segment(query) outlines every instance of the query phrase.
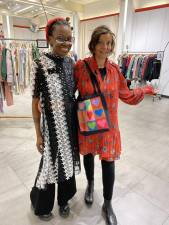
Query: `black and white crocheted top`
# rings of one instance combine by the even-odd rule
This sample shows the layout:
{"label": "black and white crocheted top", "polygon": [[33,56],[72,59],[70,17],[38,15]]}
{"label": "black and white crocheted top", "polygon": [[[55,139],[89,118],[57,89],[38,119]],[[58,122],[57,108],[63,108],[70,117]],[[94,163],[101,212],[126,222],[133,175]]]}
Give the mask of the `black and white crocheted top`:
{"label": "black and white crocheted top", "polygon": [[42,164],[40,167],[37,178],[36,186],[43,189],[47,183],[51,183],[62,182],[72,177],[75,171],[80,172],[80,163],[78,147],[77,126],[76,107],[76,103],[74,95],[74,88],[75,86],[73,78],[73,62],[71,58],[66,57],[62,58],[54,55],[51,52],[43,55],[34,64],[32,70],[32,94],[33,98],[40,98],[40,102],[42,111],[42,121],[41,125],[44,142],[44,152],[42,156]]}

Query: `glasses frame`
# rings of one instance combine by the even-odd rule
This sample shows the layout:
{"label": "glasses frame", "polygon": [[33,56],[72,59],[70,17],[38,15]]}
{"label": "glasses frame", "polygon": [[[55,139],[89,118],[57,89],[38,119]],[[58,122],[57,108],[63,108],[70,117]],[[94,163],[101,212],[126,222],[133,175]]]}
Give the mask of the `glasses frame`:
{"label": "glasses frame", "polygon": [[75,40],[75,37],[72,37],[71,40],[67,40],[62,38],[55,38],[55,41],[59,44],[67,44],[65,43],[73,44]]}

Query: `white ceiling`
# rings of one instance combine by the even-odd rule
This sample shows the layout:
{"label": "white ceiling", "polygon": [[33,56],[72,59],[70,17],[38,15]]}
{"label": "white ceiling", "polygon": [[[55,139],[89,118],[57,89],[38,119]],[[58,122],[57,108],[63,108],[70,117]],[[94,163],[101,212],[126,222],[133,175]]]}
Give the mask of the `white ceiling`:
{"label": "white ceiling", "polygon": [[[79,3],[79,2],[84,5],[95,2],[99,1],[101,0],[79,0],[81,1],[77,0],[71,0],[72,2]],[[104,0],[102,0],[102,1],[103,1]]]}
{"label": "white ceiling", "polygon": [[[64,11],[69,13],[72,11],[76,11],[82,13],[85,6],[85,5],[99,1],[104,3],[104,0],[4,0],[0,0],[0,14],[6,14],[14,16],[28,18],[32,19],[37,17],[43,13],[43,9],[41,5],[41,1],[42,1],[45,6],[45,11],[46,9],[47,14],[55,16],[57,12],[61,11],[63,12]],[[149,6],[163,4],[169,3],[169,0],[133,0],[135,8],[147,7]],[[115,0],[110,0],[110,6],[112,1],[115,1]],[[119,0],[115,2],[120,2],[120,0]]]}
{"label": "white ceiling", "polygon": [[[6,14],[14,16],[24,17],[28,18],[32,18],[35,16],[44,12],[40,0],[4,0],[2,1],[0,0],[0,14]],[[46,12],[52,13],[54,11],[56,14],[56,11],[63,10],[61,11],[65,11],[67,10],[62,7],[58,7],[57,5],[62,1],[60,0],[53,0],[47,1],[49,0],[43,0]],[[63,4],[67,4],[68,3],[64,0],[61,0],[65,3]],[[68,9],[67,11],[69,11]]]}

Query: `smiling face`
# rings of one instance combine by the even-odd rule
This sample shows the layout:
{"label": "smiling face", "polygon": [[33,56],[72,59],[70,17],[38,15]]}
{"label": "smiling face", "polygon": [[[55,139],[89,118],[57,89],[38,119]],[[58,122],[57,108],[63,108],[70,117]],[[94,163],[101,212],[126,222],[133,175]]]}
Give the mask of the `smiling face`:
{"label": "smiling face", "polygon": [[52,35],[53,36],[49,36],[49,43],[51,46],[53,50],[53,53],[59,56],[63,57],[67,55],[71,48],[72,44],[72,34],[71,27],[67,25],[56,25],[53,30]]}
{"label": "smiling face", "polygon": [[113,52],[115,44],[115,36],[113,32],[109,29],[110,28],[104,25],[102,25],[97,27],[96,27],[93,32],[91,36],[91,39],[88,46],[90,51],[95,58],[105,59]]}
{"label": "smiling face", "polygon": [[94,54],[96,58],[101,58],[105,59],[109,56],[112,51],[112,35],[109,33],[105,34],[100,35],[99,39],[96,45],[94,50]]}

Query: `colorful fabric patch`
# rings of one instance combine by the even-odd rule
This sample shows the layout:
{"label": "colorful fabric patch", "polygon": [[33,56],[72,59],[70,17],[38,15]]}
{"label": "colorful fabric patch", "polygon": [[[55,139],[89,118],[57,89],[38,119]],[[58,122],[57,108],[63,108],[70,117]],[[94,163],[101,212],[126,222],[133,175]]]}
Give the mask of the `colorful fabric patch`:
{"label": "colorful fabric patch", "polygon": [[88,99],[81,102],[79,102],[78,107],[78,116],[80,131],[83,132],[97,131],[102,130],[109,129],[109,126],[107,120],[102,103],[100,96],[99,96]]}
{"label": "colorful fabric patch", "polygon": [[79,103],[79,110],[85,110],[85,104],[86,103],[83,102]]}
{"label": "colorful fabric patch", "polygon": [[95,121],[89,121],[91,122],[87,122],[88,127],[89,131],[92,131],[97,129],[97,125]]}
{"label": "colorful fabric patch", "polygon": [[98,109],[94,111],[96,116],[101,117],[104,112],[103,109]]}
{"label": "colorful fabric patch", "polygon": [[86,110],[92,110],[92,109],[91,106],[92,108],[90,100],[86,100],[85,102]]}
{"label": "colorful fabric patch", "polygon": [[97,124],[98,128],[103,129],[101,128],[106,128],[108,126],[107,121],[105,118],[103,119],[97,120]]}
{"label": "colorful fabric patch", "polygon": [[90,120],[91,121],[95,120],[95,118],[94,114],[92,110],[88,111],[86,111],[87,121]]}
{"label": "colorful fabric patch", "polygon": [[91,100],[93,106],[97,106],[95,107],[99,106],[100,100],[99,98],[96,98]]}

